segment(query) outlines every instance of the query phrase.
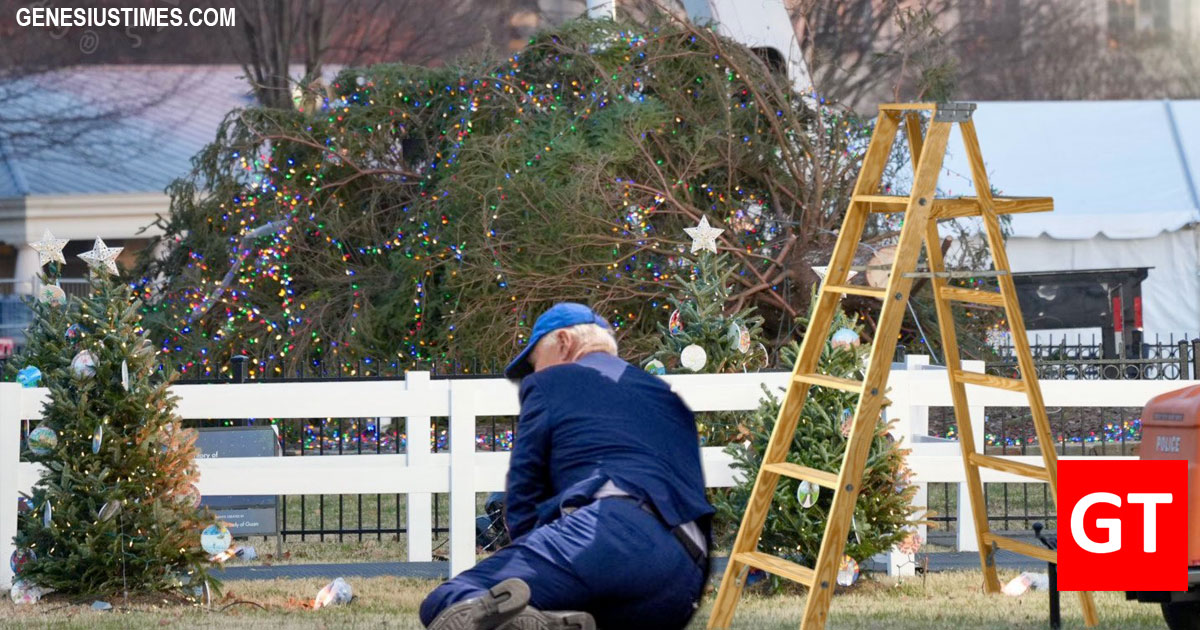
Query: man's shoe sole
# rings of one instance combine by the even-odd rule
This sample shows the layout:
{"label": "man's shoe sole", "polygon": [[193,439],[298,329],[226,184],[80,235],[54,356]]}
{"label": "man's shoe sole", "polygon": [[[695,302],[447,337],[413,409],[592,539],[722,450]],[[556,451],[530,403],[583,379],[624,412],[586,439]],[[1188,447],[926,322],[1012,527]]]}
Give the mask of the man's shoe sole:
{"label": "man's shoe sole", "polygon": [[596,630],[596,624],[591,614],[585,612],[563,611],[540,611],[531,607],[526,608],[498,630]]}
{"label": "man's shoe sole", "polygon": [[457,603],[447,608],[429,625],[428,630],[492,630],[501,626],[513,619],[526,609],[530,596],[529,586],[523,581],[515,577],[503,581],[489,589],[484,595]]}

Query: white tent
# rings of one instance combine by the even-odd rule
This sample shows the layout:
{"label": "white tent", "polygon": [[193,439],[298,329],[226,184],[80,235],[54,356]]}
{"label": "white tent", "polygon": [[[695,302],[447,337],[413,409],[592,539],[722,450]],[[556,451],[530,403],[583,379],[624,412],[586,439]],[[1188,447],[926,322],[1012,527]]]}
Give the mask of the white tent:
{"label": "white tent", "polygon": [[[1200,192],[1200,101],[1071,101],[1067,102],[980,102],[974,118],[992,188],[1010,195],[1053,196],[1056,209],[1051,213],[1014,215],[1008,253],[1014,271],[1084,270],[1124,267],[1153,267],[1142,286],[1145,339],[1200,335]],[[974,195],[966,159],[957,130],[950,143],[939,187],[947,195]]]}

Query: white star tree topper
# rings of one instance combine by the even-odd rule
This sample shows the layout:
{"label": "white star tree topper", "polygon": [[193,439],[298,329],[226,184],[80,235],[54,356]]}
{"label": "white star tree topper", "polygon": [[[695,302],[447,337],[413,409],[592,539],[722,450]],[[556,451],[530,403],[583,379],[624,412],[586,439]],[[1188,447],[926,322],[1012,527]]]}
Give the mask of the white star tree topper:
{"label": "white star tree topper", "polygon": [[710,226],[706,216],[702,216],[699,225],[693,228],[684,228],[684,230],[693,240],[690,252],[695,253],[701,250],[706,250],[712,253],[717,253],[716,239],[724,230]]}
{"label": "white star tree topper", "polygon": [[79,254],[79,258],[83,260],[92,268],[96,270],[104,269],[109,273],[114,274],[119,273],[115,261],[115,260],[124,247],[117,247],[115,248],[106,246],[102,239],[97,236],[92,250]]}
{"label": "white star tree topper", "polygon": [[39,261],[39,266],[43,266],[50,262],[66,263],[62,250],[68,242],[68,239],[55,239],[48,228],[44,233],[42,240],[29,245],[38,253]]}

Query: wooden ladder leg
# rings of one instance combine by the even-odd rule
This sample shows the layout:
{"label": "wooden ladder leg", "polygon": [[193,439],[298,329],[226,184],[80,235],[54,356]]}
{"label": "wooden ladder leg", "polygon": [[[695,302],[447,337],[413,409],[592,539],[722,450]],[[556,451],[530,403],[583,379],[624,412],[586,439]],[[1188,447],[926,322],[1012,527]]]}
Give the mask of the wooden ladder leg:
{"label": "wooden ladder leg", "polygon": [[[1021,376],[1024,381],[1035,428],[1057,514],[1057,457],[1040,386],[1015,288],[1011,273],[1000,273],[998,279]],[[985,227],[985,232],[996,270],[1006,272],[1011,270],[992,196],[973,121],[968,120],[961,124],[962,135],[968,157]],[[1079,595],[1085,624],[1089,627],[1098,625],[1098,617],[1091,592],[1080,591]]]}
{"label": "wooden ladder leg", "polygon": [[979,546],[980,562],[983,572],[985,593],[999,593],[1001,588],[994,561],[993,550],[984,543],[989,531],[988,510],[984,489],[978,467],[972,462],[972,456],[975,452],[974,429],[971,418],[964,384],[955,378],[956,371],[961,369],[961,364],[953,315],[950,303],[941,297],[939,290],[947,284],[946,279],[937,276],[937,272],[944,271],[944,262],[940,247],[940,238],[936,221],[930,221],[926,229],[926,249],[929,266],[933,276],[930,280],[943,346],[943,352],[949,380],[968,492],[971,502],[970,506],[958,505],[959,527],[965,527],[964,510],[970,510]]}
{"label": "wooden ladder leg", "polygon": [[[736,554],[755,551],[780,476],[760,467],[720,586],[708,624],[709,629],[728,628],[744,587],[742,573],[746,565],[733,559]],[[810,386],[794,379],[790,382],[764,456],[763,464],[785,461]],[[792,375],[814,372],[826,341],[836,308],[838,296],[822,291],[810,319]],[[824,282],[837,284],[846,282],[869,212],[862,204],[852,203],[843,223]],[[898,119],[885,112],[880,115],[866,154],[855,191],[872,192],[877,189],[898,129]]]}
{"label": "wooden ladder leg", "polygon": [[932,204],[950,130],[950,123],[932,123],[925,140],[927,147],[920,158],[880,316],[869,354],[862,395],[858,403],[845,456],[816,564],[814,586],[809,592],[801,628],[805,630],[822,630],[826,624],[837,572],[842,558],[871,443],[873,439],[900,327],[910,295],[912,279],[904,273],[915,270],[920,253],[924,227],[931,215]]}

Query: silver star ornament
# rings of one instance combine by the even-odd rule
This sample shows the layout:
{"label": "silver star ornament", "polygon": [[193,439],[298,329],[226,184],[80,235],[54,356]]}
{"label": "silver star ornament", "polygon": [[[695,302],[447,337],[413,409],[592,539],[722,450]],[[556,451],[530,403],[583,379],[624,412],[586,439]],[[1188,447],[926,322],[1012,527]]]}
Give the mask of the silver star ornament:
{"label": "silver star ornament", "polygon": [[29,245],[38,253],[39,261],[39,266],[43,266],[50,262],[66,263],[62,250],[68,242],[68,239],[55,239],[48,228],[44,233],[42,240]]}
{"label": "silver star ornament", "polygon": [[717,253],[716,239],[724,230],[710,226],[706,216],[702,216],[699,225],[693,228],[684,228],[684,230],[692,239],[691,253],[695,253],[701,250],[706,250],[712,253]]}
{"label": "silver star ornament", "polygon": [[79,258],[85,261],[92,269],[99,270],[103,269],[110,273],[114,274],[118,273],[118,269],[116,265],[115,260],[124,247],[117,247],[115,248],[106,246],[102,239],[98,237],[95,242],[92,250],[79,254]]}

